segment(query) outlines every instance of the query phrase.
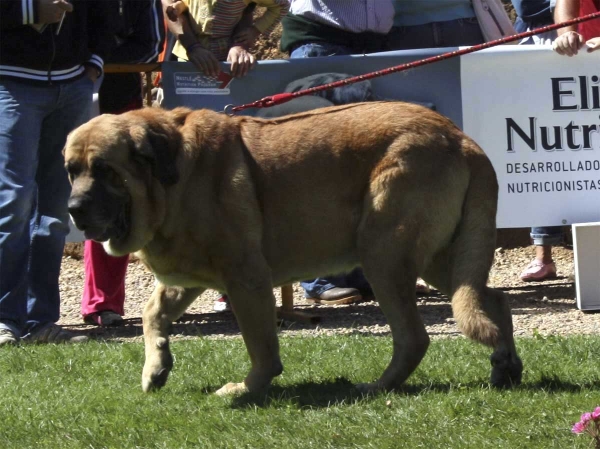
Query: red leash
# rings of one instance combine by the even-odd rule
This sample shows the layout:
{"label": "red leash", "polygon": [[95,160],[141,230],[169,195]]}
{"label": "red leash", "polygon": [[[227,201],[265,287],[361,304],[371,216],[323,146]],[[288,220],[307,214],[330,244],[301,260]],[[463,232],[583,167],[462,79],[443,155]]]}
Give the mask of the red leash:
{"label": "red leash", "polygon": [[369,73],[352,77],[342,80],[319,86],[291,93],[282,93],[265,97],[254,102],[238,106],[226,105],[224,112],[230,114],[251,108],[262,108],[269,107],[284,103],[298,97],[374,78],[402,71],[451,58],[467,54],[499,45],[512,42],[541,33],[554,30],[593,19],[600,18],[600,11],[560,23],[542,27],[529,31],[484,43],[460,50],[450,52],[416,61]]}

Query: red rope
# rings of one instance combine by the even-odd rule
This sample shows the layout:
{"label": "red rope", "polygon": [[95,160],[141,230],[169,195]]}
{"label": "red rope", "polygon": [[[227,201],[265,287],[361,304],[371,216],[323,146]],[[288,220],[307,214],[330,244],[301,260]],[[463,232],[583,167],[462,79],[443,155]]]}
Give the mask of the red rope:
{"label": "red rope", "polygon": [[232,107],[230,105],[225,108],[225,113],[233,113],[252,108],[262,108],[269,107],[284,103],[298,97],[315,93],[321,91],[330,89],[402,71],[451,58],[475,52],[484,49],[515,41],[538,34],[594,19],[600,18],[600,11],[560,23],[542,27],[529,31],[517,34],[459,50],[454,51],[412,62],[380,70],[315,87],[291,93],[282,93],[266,97],[248,104]]}

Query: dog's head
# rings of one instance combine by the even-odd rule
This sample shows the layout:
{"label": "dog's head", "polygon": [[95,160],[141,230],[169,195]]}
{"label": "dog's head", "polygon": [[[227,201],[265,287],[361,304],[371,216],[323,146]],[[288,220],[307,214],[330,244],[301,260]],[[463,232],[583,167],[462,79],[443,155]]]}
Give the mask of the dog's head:
{"label": "dog's head", "polygon": [[178,176],[175,161],[181,142],[181,135],[177,129],[176,117],[181,120],[181,113],[147,109],[118,115],[103,115],[95,118],[73,131],[68,137],[64,151],[65,165],[73,189],[68,202],[69,212],[76,226],[85,233],[85,238],[104,242],[104,247],[111,255],[122,255],[139,250],[151,239],[165,216],[165,189],[177,182]]}

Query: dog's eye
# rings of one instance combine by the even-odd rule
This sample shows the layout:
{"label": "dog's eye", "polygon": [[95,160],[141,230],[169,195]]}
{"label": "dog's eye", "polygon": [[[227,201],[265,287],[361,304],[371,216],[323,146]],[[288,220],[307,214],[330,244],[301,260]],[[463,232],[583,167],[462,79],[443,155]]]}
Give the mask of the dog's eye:
{"label": "dog's eye", "polygon": [[95,177],[105,177],[110,171],[110,167],[104,162],[100,160],[96,160],[92,162],[91,169],[92,175]]}
{"label": "dog's eye", "polygon": [[75,163],[68,162],[64,165],[68,173],[69,180],[72,182],[81,172],[81,167],[80,165]]}

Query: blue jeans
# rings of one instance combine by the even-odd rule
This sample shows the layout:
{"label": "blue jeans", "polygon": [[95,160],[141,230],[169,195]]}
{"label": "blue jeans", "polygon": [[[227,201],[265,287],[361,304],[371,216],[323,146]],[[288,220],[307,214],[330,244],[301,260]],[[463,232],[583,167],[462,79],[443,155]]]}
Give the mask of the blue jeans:
{"label": "blue jeans", "polygon": [[444,47],[469,46],[483,43],[484,39],[479,25],[476,18],[465,18],[447,21],[428,23],[423,25],[392,27],[388,35],[388,45],[390,50],[405,50]]}
{"label": "blue jeans", "polygon": [[535,227],[531,228],[530,236],[532,240],[534,245],[541,246],[551,246],[560,244],[562,240],[562,230],[560,226],[553,226],[549,227]]}
{"label": "blue jeans", "polygon": [[[530,236],[534,245],[541,246],[552,246],[560,244],[562,240],[562,231],[560,226],[552,226],[550,227],[532,227],[531,229]],[[531,37],[525,39],[518,44],[520,45],[549,45],[556,37],[556,31],[550,31]],[[514,25],[515,30],[520,33],[526,31],[551,24],[551,21],[547,22],[524,22],[521,18],[517,18]]]}
{"label": "blue jeans", "polygon": [[36,85],[0,77],[0,327],[10,330],[21,338],[59,320],[59,276],[65,237],[69,231],[67,202],[70,194],[70,186],[64,166],[62,152],[68,132],[88,120],[92,97],[93,82],[85,77],[63,84]]}

